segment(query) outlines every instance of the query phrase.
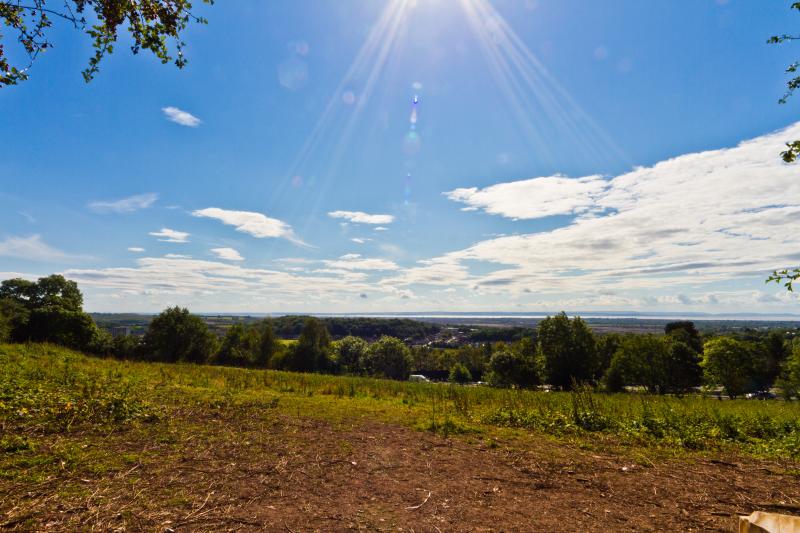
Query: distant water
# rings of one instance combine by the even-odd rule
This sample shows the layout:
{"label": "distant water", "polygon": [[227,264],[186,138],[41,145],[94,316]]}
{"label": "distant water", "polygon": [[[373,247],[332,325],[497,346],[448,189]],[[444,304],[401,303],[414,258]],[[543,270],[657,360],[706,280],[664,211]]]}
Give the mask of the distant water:
{"label": "distant water", "polygon": [[[566,312],[570,316],[579,316],[585,319],[600,319],[617,320],[622,319],[645,320],[674,320],[679,319],[717,321],[753,321],[776,322],[800,322],[800,314],[761,314],[753,313],[729,314],[685,313],[676,312],[672,313],[649,313],[621,312],[617,313],[607,312]],[[367,317],[382,318],[437,319],[496,319],[539,320],[549,316],[553,316],[557,312],[545,313],[480,313],[436,312],[422,313],[405,312],[401,313],[328,313],[314,314],[318,316]]]}

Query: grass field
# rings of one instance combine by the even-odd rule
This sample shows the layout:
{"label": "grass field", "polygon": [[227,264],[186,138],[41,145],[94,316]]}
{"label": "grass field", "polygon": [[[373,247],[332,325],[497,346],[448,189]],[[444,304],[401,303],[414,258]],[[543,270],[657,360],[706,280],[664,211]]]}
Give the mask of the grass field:
{"label": "grass field", "polygon": [[[25,529],[43,525],[54,502],[90,501],[62,516],[50,517],[57,529],[88,526],[115,519],[147,528],[165,523],[155,511],[131,505],[141,523],[124,514],[105,517],[115,505],[109,498],[125,483],[142,479],[126,472],[149,469],[157,486],[143,485],[150,492],[162,494],[173,514],[190,515],[201,503],[190,489],[158,485],[184,464],[203,471],[232,445],[232,464],[268,459],[274,473],[286,456],[294,457],[303,446],[319,447],[316,458],[332,453],[329,468],[343,468],[355,453],[353,442],[381,435],[399,439],[387,453],[428,442],[432,448],[449,441],[461,442],[438,458],[480,450],[502,452],[519,446],[527,454],[533,442],[552,457],[561,457],[565,448],[590,457],[626,457],[638,466],[663,461],[711,460],[715,457],[741,457],[755,465],[780,463],[779,474],[796,481],[800,456],[800,404],[777,401],[721,401],[709,398],[661,398],[648,396],[534,392],[204,366],[130,362],[93,358],[49,345],[1,345],[0,356],[0,492],[9,494],[0,504],[8,519],[0,525]],[[97,480],[106,480],[105,495],[91,492]],[[187,458],[187,447],[198,446],[196,454]],[[203,469],[193,462],[208,454]],[[359,461],[373,460],[376,451]],[[375,510],[374,521],[386,510]],[[461,458],[467,464],[480,460]],[[95,507],[97,515],[85,514]]]}

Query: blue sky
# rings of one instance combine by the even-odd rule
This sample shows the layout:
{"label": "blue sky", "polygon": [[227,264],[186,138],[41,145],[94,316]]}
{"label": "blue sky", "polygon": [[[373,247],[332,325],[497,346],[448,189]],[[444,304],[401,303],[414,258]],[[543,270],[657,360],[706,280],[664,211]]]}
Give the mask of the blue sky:
{"label": "blue sky", "polygon": [[156,311],[177,303],[198,311],[279,312],[641,310],[645,311],[796,312],[797,298],[763,282],[769,270],[798,262],[800,169],[777,160],[783,143],[800,136],[800,99],[778,106],[786,80],[782,70],[800,53],[800,48],[767,46],[768,36],[797,29],[799,21],[785,1],[691,0],[669,2],[537,0],[363,0],[302,2],[242,0],[202,9],[210,24],[187,31],[189,66],[181,71],[118,46],[93,83],[85,84],[79,74],[91,53],[88,42],[68,27],[55,27],[52,48],[34,64],[29,82],[0,91],[0,140],[5,158],[0,168],[0,269],[3,278],[61,272],[80,283],[89,311]]}

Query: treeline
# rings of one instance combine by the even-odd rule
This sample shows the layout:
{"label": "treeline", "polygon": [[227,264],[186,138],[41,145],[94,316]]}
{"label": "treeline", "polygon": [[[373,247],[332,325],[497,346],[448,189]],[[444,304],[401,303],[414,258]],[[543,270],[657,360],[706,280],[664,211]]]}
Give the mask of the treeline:
{"label": "treeline", "polygon": [[276,337],[271,318],[247,325],[237,324],[229,327],[221,340],[211,332],[203,320],[180,307],[173,307],[166,310],[153,319],[144,337],[121,336],[114,339],[109,354],[119,358],[165,362],[184,362],[214,364],[255,368],[266,368],[301,372],[340,373],[375,376],[401,380],[407,379],[411,372],[412,361],[409,349],[402,341],[394,337],[384,336],[370,344],[359,337],[349,336],[333,342],[324,322],[314,317],[306,317],[296,341],[284,342]]}
{"label": "treeline", "polygon": [[[333,338],[342,338],[348,336],[354,336],[369,339],[377,339],[383,336],[391,336],[414,341],[421,340],[436,334],[441,330],[440,326],[408,319],[392,319],[372,317],[326,317],[318,319],[326,328]],[[309,317],[301,315],[289,315],[271,319],[272,326],[275,334],[283,338],[297,338],[301,333]]]}
{"label": "treeline", "polygon": [[[229,326],[222,339],[210,331],[205,321],[178,306],[166,310],[151,320],[144,337],[122,336],[114,338],[95,324],[82,308],[83,298],[76,284],[56,274],[33,282],[15,278],[0,283],[0,341],[53,343],[96,354],[148,361],[204,363],[308,372],[337,373],[407,379],[412,371],[456,382],[484,381],[499,387],[531,388],[545,385],[565,391],[582,384],[615,393],[633,387],[657,394],[682,394],[702,386],[721,387],[730,398],[778,386],[785,398],[800,394],[800,339],[789,339],[780,330],[763,333],[749,331],[737,336],[702,337],[691,321],[669,322],[663,335],[615,334],[595,335],[582,318],[569,318],[563,313],[541,320],[535,332],[530,331],[514,342],[485,342],[444,349],[421,346],[408,347],[401,339],[380,333],[390,326],[397,332],[395,320],[302,317],[298,315]],[[408,326],[409,338],[438,326],[407,320],[397,321]],[[332,324],[343,337],[334,341],[327,324]],[[278,336],[296,336],[296,341],[279,341]],[[371,344],[361,337],[376,338]]]}

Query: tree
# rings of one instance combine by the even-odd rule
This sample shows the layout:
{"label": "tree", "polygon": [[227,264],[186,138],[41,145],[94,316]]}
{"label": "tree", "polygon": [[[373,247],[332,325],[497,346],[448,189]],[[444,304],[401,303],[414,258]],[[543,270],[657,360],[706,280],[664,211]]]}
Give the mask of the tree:
{"label": "tree", "polygon": [[455,363],[452,367],[449,374],[449,381],[453,383],[462,384],[468,383],[472,381],[472,376],[468,368],[464,365],[460,363]]}
{"label": "tree", "polygon": [[67,311],[82,312],[83,298],[76,282],[65,279],[62,275],[53,275],[43,277],[34,282],[18,278],[3,281],[0,285],[0,299],[10,299],[30,309],[41,308],[59,308]]}
{"label": "tree", "polygon": [[645,335],[630,334],[622,338],[603,379],[606,389],[613,393],[623,390],[625,385],[643,386],[650,392],[659,394],[684,392],[701,383],[701,370],[697,353],[686,343],[676,339],[671,335],[660,336],[651,334]]}
{"label": "tree", "polygon": [[526,388],[540,384],[540,374],[536,358],[519,351],[505,348],[493,353],[488,364],[488,381],[492,386],[501,387],[512,387]]}
{"label": "tree", "polygon": [[340,371],[347,374],[358,375],[363,374],[366,354],[369,347],[366,341],[359,337],[351,336],[347,336],[340,340],[335,342],[333,346],[333,352],[335,361]]}
{"label": "tree", "polygon": [[782,366],[782,371],[777,383],[783,397],[788,400],[795,396],[800,396],[800,343],[795,342],[793,346],[790,354],[784,362]]}
{"label": "tree", "polygon": [[141,354],[141,347],[142,347],[140,338],[132,335],[121,335],[113,338],[113,354],[115,358],[122,359],[138,359]]}
{"label": "tree", "polygon": [[329,369],[330,363],[330,337],[326,327],[318,318],[308,317],[305,322],[297,343],[290,348],[283,361],[283,365],[290,370],[301,372],[325,371]]}
{"label": "tree", "polygon": [[761,343],[763,354],[764,352],[765,365],[760,374],[761,382],[758,388],[766,388],[773,384],[781,373],[782,365],[791,352],[790,346],[786,341],[784,333],[773,329]]}
{"label": "tree", "polygon": [[260,339],[256,328],[246,328],[240,324],[233,324],[227,331],[219,351],[214,358],[214,361],[219,364],[233,366],[250,366],[255,362],[259,346]]}
{"label": "tree", "polygon": [[49,342],[80,350],[84,350],[96,353],[107,353],[111,351],[111,341],[95,324],[93,319],[82,310],[83,298],[76,282],[68,280],[59,274],[40,278],[35,282],[17,278],[3,281],[0,285],[0,314],[6,317],[3,321],[8,329],[7,335],[16,342]]}
{"label": "tree", "polygon": [[727,337],[718,337],[707,341],[704,345],[704,353],[701,365],[703,369],[706,381],[710,384],[719,384],[724,388],[729,397],[734,398],[746,392],[754,390],[752,376],[755,370],[757,357],[755,346],[751,343]]}
{"label": "tree", "polygon": [[597,338],[597,365],[595,375],[596,380],[604,379],[605,374],[610,367],[613,357],[622,341],[622,336],[617,333],[607,333]]}
{"label": "tree", "polygon": [[696,328],[694,322],[690,321],[676,321],[665,324],[665,334],[670,336],[677,340],[685,343],[694,351],[699,354],[703,349],[703,342],[700,333]]}
{"label": "tree", "polygon": [[[0,1],[0,21],[14,33],[28,59],[27,65],[11,65],[0,40],[0,87],[16,84],[28,78],[28,69],[40,54],[53,47],[49,34],[54,20],[60,20],[83,32],[91,39],[94,53],[82,74],[87,83],[98,73],[100,63],[106,55],[113,53],[120,29],[126,29],[132,40],[131,50],[134,55],[143,49],[150,51],[163,63],[173,62],[179,68],[183,68],[188,62],[183,53],[182,33],[191,22],[206,24],[206,19],[193,14],[193,0],[30,0],[24,4],[18,0]],[[214,0],[201,0],[207,4],[212,4]]]}
{"label": "tree", "polygon": [[259,339],[254,361],[255,365],[262,368],[266,368],[277,351],[279,347],[279,343],[275,336],[271,321],[268,319],[264,319],[255,326]]}
{"label": "tree", "polygon": [[579,317],[570,320],[564,312],[552,317],[548,317],[539,323],[537,331],[539,351],[544,358],[546,365],[546,372],[549,383],[562,389],[571,389],[573,383],[591,380],[597,373],[598,364],[595,338],[592,332],[584,321]]}
{"label": "tree", "polygon": [[[800,61],[796,61],[787,66],[786,73],[790,75],[790,79],[787,82],[787,91],[779,100],[780,104],[785,104],[795,91],[800,88]],[[795,162],[800,155],[800,140],[795,140],[787,143],[787,150],[781,153],[783,160],[787,163]],[[771,44],[778,44],[800,40],[800,35],[784,34],[770,37],[767,42]],[[800,2],[794,2],[789,9],[800,11]]]}
{"label": "tree", "polygon": [[399,380],[407,380],[411,371],[411,358],[409,349],[401,340],[394,337],[386,336],[382,336],[380,339],[371,345],[367,353],[366,367],[369,373],[376,376]]}
{"label": "tree", "polygon": [[205,323],[201,318],[191,314],[187,309],[176,306],[167,309],[152,320],[143,340],[143,349],[147,357],[153,360],[169,362],[181,362],[204,363],[216,352],[218,342]]}

